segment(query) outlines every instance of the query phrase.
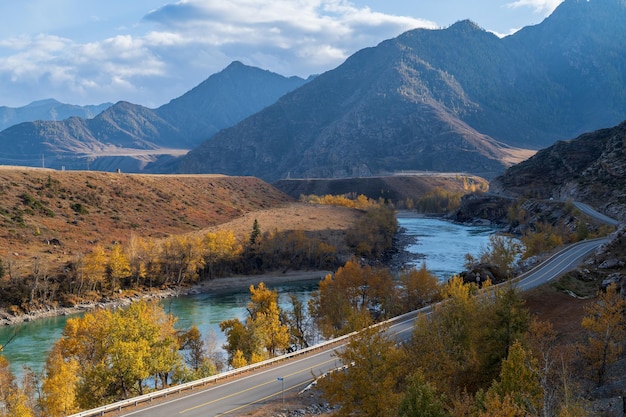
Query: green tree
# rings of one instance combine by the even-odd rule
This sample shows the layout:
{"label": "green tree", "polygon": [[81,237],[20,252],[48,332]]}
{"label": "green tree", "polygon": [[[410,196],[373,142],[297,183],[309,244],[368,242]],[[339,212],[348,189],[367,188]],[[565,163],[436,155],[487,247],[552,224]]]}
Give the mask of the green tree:
{"label": "green tree", "polygon": [[424,376],[418,372],[409,378],[408,385],[398,409],[398,417],[447,417],[451,415],[444,409],[445,399],[442,395],[438,394],[435,388],[425,380]]}
{"label": "green tree", "polygon": [[485,415],[502,415],[503,409],[497,410],[495,408],[523,410],[521,414],[517,410],[514,415],[527,416],[538,416],[543,407],[543,392],[540,385],[540,378],[538,373],[536,360],[525,350],[520,342],[514,342],[510,349],[508,357],[503,361],[499,381],[495,381],[486,393],[485,411],[489,412]]}
{"label": "green tree", "polygon": [[249,243],[252,247],[253,246],[257,244],[262,234],[259,224],[257,219],[254,219],[254,220],[251,233],[249,239]]}

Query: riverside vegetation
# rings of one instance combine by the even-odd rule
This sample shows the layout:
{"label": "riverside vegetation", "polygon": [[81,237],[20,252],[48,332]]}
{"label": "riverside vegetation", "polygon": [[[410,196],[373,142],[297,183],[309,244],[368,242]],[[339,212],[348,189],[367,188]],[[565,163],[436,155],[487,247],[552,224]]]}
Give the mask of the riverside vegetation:
{"label": "riverside vegetation", "polygon": [[[565,379],[572,369],[583,369],[600,384],[607,379],[623,344],[623,314],[606,311],[606,306],[620,304],[614,299],[601,299],[595,310],[591,310],[584,322],[589,341],[580,345],[581,360],[558,347],[561,374],[552,366],[543,375],[531,357],[547,350],[530,349],[532,335],[541,334],[533,326],[550,328],[548,324],[533,324],[521,298],[512,287],[497,291],[495,297],[483,297],[475,284],[456,278],[443,286],[425,269],[404,272],[395,287],[390,271],[351,258],[321,282],[308,307],[292,299],[291,311],[281,311],[276,304],[276,294],[262,285],[253,287],[246,320],[225,320],[221,325],[227,336],[228,363],[220,362],[197,328],[174,331],[175,318],[164,313],[155,303],[137,302],[126,309],[99,310],[68,322],[62,338],[50,352],[43,375],[26,372],[21,385],[15,381],[3,356],[0,360],[2,414],[14,416],[61,415],[214,373],[225,366],[238,367],[293,349],[307,346],[314,331],[328,337],[345,334],[394,315],[443,299],[452,300],[440,306],[442,323],[423,320],[416,324],[414,340],[421,344],[398,348],[379,334],[366,331],[352,342],[342,361],[367,362],[367,375],[356,374],[362,367],[348,368],[350,385],[330,377],[321,388],[330,402],[341,406],[339,414],[356,413],[362,415],[423,415],[424,410],[434,410],[432,415],[496,415],[506,409],[515,415],[580,415],[585,406],[583,398],[576,396],[571,388],[573,380]],[[93,256],[106,256],[95,264],[107,266],[96,281],[86,268],[74,290],[115,294],[116,290],[141,286],[184,284],[236,268],[287,267],[316,258],[302,257],[302,252],[314,253],[311,246],[287,245],[289,234],[262,231],[259,222],[254,222],[245,241],[234,239],[240,246],[231,244],[232,231],[211,232],[187,245],[181,260],[191,259],[191,254],[200,252],[197,263],[164,262],[164,254],[176,254],[174,237],[160,240],[159,257],[142,256],[134,268],[126,245],[114,244],[106,252],[96,248]],[[396,226],[392,208],[360,198],[369,208],[353,232],[352,244],[345,244],[363,259],[378,259],[389,247]],[[519,248],[503,238],[494,238],[491,249],[480,256],[481,263],[511,262]],[[507,388],[505,368],[516,374],[530,374],[522,387]],[[225,257],[213,256],[218,250],[203,251],[219,240],[227,248]],[[157,266],[152,283],[139,272],[149,270],[150,260]],[[372,387],[385,396],[383,402],[375,399]],[[603,338],[600,329],[611,328],[611,338]],[[137,249],[141,240],[131,239],[127,245]],[[594,356],[600,346],[607,355]],[[369,387],[366,391],[357,389],[362,382]],[[542,393],[532,384],[539,379]],[[149,248],[157,240],[145,239]],[[613,287],[605,294],[615,297]],[[338,199],[349,206],[354,202]],[[533,393],[531,399],[522,388]]]}

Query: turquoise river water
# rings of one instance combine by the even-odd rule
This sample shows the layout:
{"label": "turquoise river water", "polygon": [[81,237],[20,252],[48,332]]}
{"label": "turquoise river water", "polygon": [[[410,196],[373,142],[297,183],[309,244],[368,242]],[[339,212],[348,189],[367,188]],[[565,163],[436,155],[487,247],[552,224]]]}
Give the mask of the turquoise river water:
{"label": "turquoise river water", "polygon": [[[488,236],[494,232],[493,228],[460,225],[433,218],[399,216],[398,223],[406,230],[406,234],[417,238],[416,242],[408,247],[408,251],[419,254],[419,258],[410,263],[418,268],[426,261],[427,268],[443,280],[458,272],[462,271],[466,253],[476,255],[488,244]],[[249,300],[249,293],[246,289],[227,293],[190,295],[164,300],[163,305],[166,311],[178,317],[178,328],[187,328],[194,324],[198,326],[203,335],[213,334],[216,346],[221,346],[224,342],[224,337],[219,328],[219,322],[236,317],[243,319],[246,313],[245,308]],[[23,373],[23,367],[27,366],[36,371],[43,369],[47,352],[61,335],[68,316],[58,316],[0,328],[0,344],[5,345],[7,340],[16,335],[10,343],[6,345],[2,353],[8,360],[14,373],[18,376]],[[280,295],[279,302],[284,307],[288,307],[288,293],[294,293],[303,301],[310,299],[310,293],[317,288],[317,282],[310,281],[274,286]]]}

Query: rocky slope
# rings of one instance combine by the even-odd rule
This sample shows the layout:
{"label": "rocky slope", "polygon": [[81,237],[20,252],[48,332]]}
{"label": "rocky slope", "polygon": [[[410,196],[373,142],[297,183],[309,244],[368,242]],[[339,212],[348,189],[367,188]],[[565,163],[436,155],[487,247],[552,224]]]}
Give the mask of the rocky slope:
{"label": "rocky slope", "polygon": [[517,148],[537,149],[584,132],[617,123],[626,118],[626,32],[622,23],[626,18],[626,5],[620,0],[591,1],[566,0],[542,23],[501,39],[468,21],[459,22],[443,30],[414,30],[356,53],[339,67],[324,74],[234,127],[221,131],[181,160],[180,172],[213,172],[254,175],[270,181],[290,177],[343,177],[375,175],[402,170],[464,171],[487,177],[500,173],[509,166],[530,156]]}
{"label": "rocky slope", "polygon": [[608,215],[620,220],[626,220],[626,122],[612,128],[604,129],[582,135],[570,141],[560,141],[538,153],[530,159],[510,168],[501,176],[493,180],[490,185],[490,192],[515,196],[527,196],[548,199],[565,200],[569,199],[587,203]]}

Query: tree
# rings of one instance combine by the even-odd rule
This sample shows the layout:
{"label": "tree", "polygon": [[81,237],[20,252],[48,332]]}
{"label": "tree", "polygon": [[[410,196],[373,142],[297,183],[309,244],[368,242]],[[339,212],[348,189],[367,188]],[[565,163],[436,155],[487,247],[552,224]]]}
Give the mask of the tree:
{"label": "tree", "polygon": [[253,246],[257,244],[262,234],[261,231],[259,224],[257,219],[254,219],[252,230],[249,238],[249,242],[250,246]]}
{"label": "tree", "polygon": [[55,345],[47,358],[41,387],[42,393],[40,400],[40,405],[45,415],[52,417],[61,417],[78,412],[77,388],[80,366],[76,359],[71,358],[66,361],[63,357],[59,345]]}
{"label": "tree", "polygon": [[440,299],[440,288],[439,279],[428,271],[425,263],[423,263],[420,269],[412,269],[404,272],[400,275],[401,293],[403,308],[405,312],[416,310],[427,305],[435,302]]}
{"label": "tree", "polygon": [[291,344],[297,348],[306,348],[309,346],[310,332],[310,319],[307,313],[304,303],[294,294],[289,294],[290,303],[292,308],[287,314],[286,322],[289,328],[289,331]]}
{"label": "tree", "polygon": [[481,351],[483,374],[490,380],[497,375],[501,361],[508,356],[511,345],[518,340],[522,340],[529,326],[530,318],[528,311],[524,307],[524,302],[519,290],[512,283],[507,283],[502,286],[492,289],[492,294],[483,299],[483,307],[489,311],[482,314],[490,318],[484,320],[483,333],[483,347]]}
{"label": "tree", "polygon": [[182,332],[179,336],[179,341],[180,349],[184,350],[184,357],[187,364],[193,372],[192,378],[197,379],[213,375],[218,372],[215,364],[208,356],[202,336],[197,326],[193,325],[188,331]]}
{"label": "tree", "polygon": [[626,301],[619,293],[615,284],[611,284],[599,296],[596,302],[584,308],[587,314],[582,321],[582,326],[587,332],[588,338],[587,343],[583,348],[583,353],[595,374],[595,379],[598,387],[604,384],[608,367],[616,361],[622,351],[626,333],[626,322],[625,318],[626,306]]}
{"label": "tree", "polygon": [[381,416],[392,415],[396,410],[403,394],[399,390],[398,381],[403,372],[403,358],[402,351],[396,347],[395,341],[385,333],[384,329],[368,327],[352,338],[344,350],[336,353],[342,363],[348,365],[346,369],[335,372],[320,380],[319,384],[325,398],[332,404],[339,405],[340,409],[337,413],[338,417],[355,415],[376,417]]}
{"label": "tree", "polygon": [[434,387],[426,381],[423,375],[418,372],[409,378],[408,386],[403,398],[399,405],[398,414],[399,417],[445,417],[449,416],[444,407],[445,398],[437,393]]}
{"label": "tree", "polygon": [[107,265],[108,274],[111,280],[111,291],[115,292],[121,280],[130,276],[131,272],[130,263],[127,256],[124,253],[122,247],[119,243],[115,243],[111,250]]}
{"label": "tree", "polygon": [[286,349],[289,345],[289,327],[281,322],[281,311],[278,305],[278,292],[268,289],[262,281],[256,289],[252,284],[250,287],[251,299],[248,306],[249,317],[257,328],[262,329],[265,348],[271,357],[275,356],[278,351]]}
{"label": "tree", "polygon": [[94,247],[91,252],[85,255],[81,264],[83,270],[79,272],[87,282],[90,291],[94,291],[99,285],[101,289],[105,281],[107,260],[106,254],[102,246],[99,245]]}
{"label": "tree", "polygon": [[33,410],[28,405],[28,399],[24,391],[20,389],[18,385],[15,381],[15,378],[9,367],[9,363],[4,356],[0,356],[0,417],[34,417],[35,415]]}
{"label": "tree", "polygon": [[495,234],[489,235],[489,249],[484,251],[481,255],[481,262],[495,265],[502,273],[507,278],[509,278],[513,268],[514,264],[518,259],[522,252],[523,246],[518,240],[512,237]]}
{"label": "tree", "polygon": [[274,356],[277,352],[288,348],[290,338],[288,325],[282,323],[281,319],[283,315],[278,305],[278,293],[267,288],[262,281],[258,287],[250,286],[251,298],[247,308],[248,316],[243,323],[238,318],[222,321],[219,328],[225,333],[227,342],[223,347],[227,352],[231,366],[236,367],[265,360],[268,356]]}
{"label": "tree", "polygon": [[396,287],[388,270],[380,269],[375,269],[369,266],[360,266],[356,260],[350,260],[333,275],[328,274],[319,286],[319,290],[313,293],[309,306],[310,313],[325,337],[337,336],[361,329],[371,323],[375,319],[388,317],[398,310]]}
{"label": "tree", "polygon": [[68,320],[62,336],[53,350],[60,352],[65,362],[70,363],[74,361],[80,364],[76,386],[76,397],[81,408],[90,408],[143,393],[145,382],[150,376],[156,385],[167,386],[168,378],[181,363],[174,324],[175,320],[171,315],[167,315],[156,302],[139,301],[124,309],[112,310],[100,310],[86,314],[81,318],[73,318]]}
{"label": "tree", "polygon": [[536,361],[523,347],[520,342],[514,342],[510,349],[508,357],[503,361],[499,381],[495,381],[486,393],[484,406],[487,413],[480,414],[487,416],[512,415],[527,416],[534,416],[538,415],[543,406],[542,392]]}

